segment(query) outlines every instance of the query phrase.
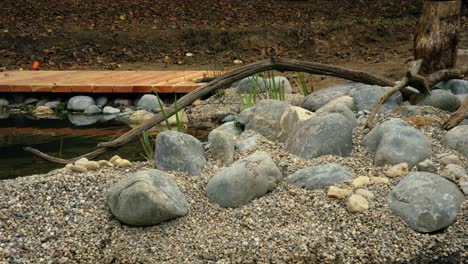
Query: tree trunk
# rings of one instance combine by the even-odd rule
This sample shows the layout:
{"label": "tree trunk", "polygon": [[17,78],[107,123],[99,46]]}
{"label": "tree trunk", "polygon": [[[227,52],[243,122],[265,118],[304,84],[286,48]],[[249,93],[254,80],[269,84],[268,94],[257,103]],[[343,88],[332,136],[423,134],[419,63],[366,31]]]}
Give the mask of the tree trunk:
{"label": "tree trunk", "polygon": [[455,1],[425,1],[422,15],[418,23],[414,38],[414,54],[415,60],[423,59],[423,64],[420,73],[426,75],[443,69],[454,68],[457,60],[457,48],[459,40],[459,32],[461,4],[460,0]]}

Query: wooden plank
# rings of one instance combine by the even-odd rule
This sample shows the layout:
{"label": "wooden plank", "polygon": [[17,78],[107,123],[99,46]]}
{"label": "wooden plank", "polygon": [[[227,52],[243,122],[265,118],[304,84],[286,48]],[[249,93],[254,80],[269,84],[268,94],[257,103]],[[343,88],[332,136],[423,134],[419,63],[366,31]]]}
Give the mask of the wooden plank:
{"label": "wooden plank", "polygon": [[204,71],[14,71],[10,72],[6,72],[0,75],[0,92],[43,92],[66,93],[150,93],[156,91],[159,93],[188,92],[201,86],[201,84],[194,83],[193,80],[204,76]]}

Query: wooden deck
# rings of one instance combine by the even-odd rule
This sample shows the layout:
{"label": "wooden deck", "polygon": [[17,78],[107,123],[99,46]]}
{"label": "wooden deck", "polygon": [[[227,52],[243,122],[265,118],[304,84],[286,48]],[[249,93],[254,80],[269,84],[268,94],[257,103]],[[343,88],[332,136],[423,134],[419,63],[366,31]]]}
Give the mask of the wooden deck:
{"label": "wooden deck", "polygon": [[161,93],[188,93],[203,85],[194,82],[194,80],[204,77],[205,71],[11,71],[0,73],[0,92],[41,92],[64,93],[150,93],[154,92]]}

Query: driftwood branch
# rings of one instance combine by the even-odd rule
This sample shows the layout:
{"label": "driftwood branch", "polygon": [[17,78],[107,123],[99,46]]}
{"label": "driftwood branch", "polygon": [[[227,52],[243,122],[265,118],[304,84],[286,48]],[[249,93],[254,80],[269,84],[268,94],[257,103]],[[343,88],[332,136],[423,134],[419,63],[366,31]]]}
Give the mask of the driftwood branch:
{"label": "driftwood branch", "polygon": [[[360,71],[351,70],[331,65],[286,59],[276,58],[272,58],[249,64],[237,69],[223,74],[217,77],[205,85],[185,95],[177,101],[178,109],[182,109],[188,106],[197,100],[218,90],[228,87],[234,82],[258,73],[272,70],[276,70],[281,72],[288,71],[304,72],[312,74],[331,76],[371,85],[388,86],[394,86],[393,82],[383,77]],[[71,163],[82,157],[93,159],[122,146],[137,137],[143,132],[162,122],[164,118],[161,112],[146,122],[134,128],[118,138],[112,141],[98,144],[101,148],[89,153],[70,159],[64,159],[53,157],[33,148],[26,148],[24,149],[48,161],[63,164]],[[168,117],[175,114],[175,107],[172,105],[165,110]],[[406,93],[414,93],[410,90],[406,89]],[[401,91],[405,91],[404,87]]]}
{"label": "driftwood branch", "polygon": [[393,95],[407,86],[412,82],[414,86],[418,87],[422,87],[423,90],[429,92],[429,88],[428,88],[426,80],[421,76],[417,74],[422,64],[422,60],[417,60],[419,61],[415,61],[401,81],[399,82],[385,93],[377,102],[373,108],[367,120],[366,127],[372,128],[374,123],[375,116],[382,105],[388,99]]}
{"label": "driftwood branch", "polygon": [[449,130],[456,126],[460,123],[465,119],[468,118],[468,97],[466,97],[463,102],[462,104],[456,112],[454,112],[444,124],[444,129]]}

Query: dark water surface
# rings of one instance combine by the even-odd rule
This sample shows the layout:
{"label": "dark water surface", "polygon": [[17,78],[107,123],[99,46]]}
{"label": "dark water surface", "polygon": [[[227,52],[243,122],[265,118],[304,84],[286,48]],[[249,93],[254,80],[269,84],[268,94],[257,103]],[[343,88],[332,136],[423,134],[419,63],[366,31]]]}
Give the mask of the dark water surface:
{"label": "dark water surface", "polygon": [[[63,167],[63,165],[56,164],[48,162],[37,157],[31,153],[24,151],[23,147],[27,146],[35,148],[50,155],[66,158],[75,157],[97,149],[97,143],[110,140],[117,137],[130,129],[127,125],[117,121],[111,121],[101,120],[93,124],[77,126],[75,120],[66,117],[53,119],[38,119],[32,116],[24,114],[2,114],[0,117],[0,179],[6,179],[35,174],[46,173],[54,169]],[[133,161],[141,161],[146,159],[142,156],[144,152],[138,139],[118,149],[103,156],[97,159],[107,159],[116,154],[120,155],[123,158]]]}

